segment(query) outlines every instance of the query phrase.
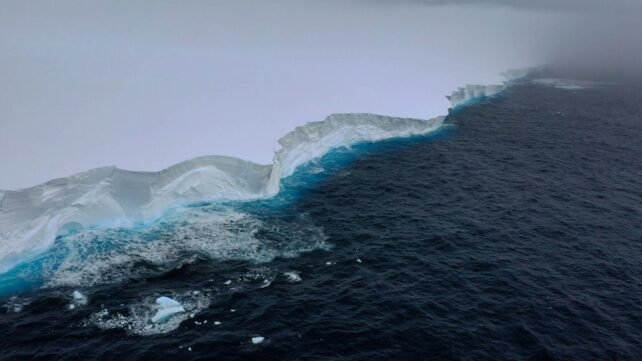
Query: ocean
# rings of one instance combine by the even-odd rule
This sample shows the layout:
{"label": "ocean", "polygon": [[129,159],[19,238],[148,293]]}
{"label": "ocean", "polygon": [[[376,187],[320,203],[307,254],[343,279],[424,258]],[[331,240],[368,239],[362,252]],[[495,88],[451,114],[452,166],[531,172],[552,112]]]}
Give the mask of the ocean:
{"label": "ocean", "polygon": [[[518,83],[498,95],[452,109],[440,129],[426,134],[340,147],[302,166],[281,182],[281,191],[273,198],[249,201],[203,202],[171,209],[154,222],[130,226],[75,229],[57,237],[52,248],[0,276],[0,360],[157,360],[515,360],[638,360],[642,354],[642,89],[636,84],[546,81]],[[160,295],[179,301],[185,310],[163,323],[151,323]]]}

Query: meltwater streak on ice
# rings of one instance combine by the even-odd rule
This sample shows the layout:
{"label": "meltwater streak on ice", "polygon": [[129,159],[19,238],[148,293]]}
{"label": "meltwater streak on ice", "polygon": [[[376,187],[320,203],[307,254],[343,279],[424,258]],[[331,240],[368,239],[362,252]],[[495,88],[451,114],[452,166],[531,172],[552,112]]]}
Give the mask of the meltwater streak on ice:
{"label": "meltwater streak on ice", "polygon": [[[240,201],[273,197],[279,192],[281,180],[290,175],[300,166],[325,154],[332,149],[364,142],[373,142],[391,138],[426,134],[439,128],[446,117],[438,117],[428,120],[390,117],[370,114],[337,114],[328,116],[324,121],[309,123],[297,128],[280,139],[281,150],[276,151],[272,165],[262,165],[236,158],[220,156],[205,156],[186,161],[157,172],[138,172],[109,167],[99,168],[17,191],[0,191],[0,273],[6,272],[18,264],[38,255],[52,246],[57,236],[75,230],[90,226],[127,226],[156,220],[168,209],[176,206],[205,201],[228,200]],[[497,95],[510,84],[502,85],[469,85],[454,92],[448,97],[454,109],[477,99]],[[503,75],[509,79],[524,77],[525,71],[512,71]]]}

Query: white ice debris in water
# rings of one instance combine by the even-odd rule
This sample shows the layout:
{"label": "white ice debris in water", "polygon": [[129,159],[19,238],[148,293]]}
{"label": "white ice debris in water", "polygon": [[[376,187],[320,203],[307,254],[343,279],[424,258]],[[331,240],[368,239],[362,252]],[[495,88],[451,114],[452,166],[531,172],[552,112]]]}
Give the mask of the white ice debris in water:
{"label": "white ice debris in water", "polygon": [[362,260],[358,258],[355,260],[359,263],[362,263]]}
{"label": "white ice debris in water", "polygon": [[271,283],[272,282],[266,279],[264,279],[263,282],[259,288],[263,288],[268,287]]}
{"label": "white ice debris in water", "polygon": [[87,297],[79,291],[75,290],[74,292],[73,290],[72,296],[75,304],[84,305],[87,303]]}
{"label": "white ice debris in water", "polygon": [[88,300],[86,296],[80,292],[76,290],[72,293],[73,302],[68,305],[68,310],[73,310],[78,306],[86,305]]}
{"label": "white ice debris in water", "polygon": [[180,303],[168,297],[163,296],[156,299],[156,302],[158,310],[155,315],[151,319],[153,323],[162,323],[168,320],[174,315],[178,313],[185,312],[185,310]]}
{"label": "white ice debris in water", "polygon": [[228,280],[223,283],[226,285],[230,285],[232,281],[230,280]]}
{"label": "white ice debris in water", "polygon": [[[155,297],[146,297],[138,302],[127,305],[123,305],[117,310],[110,311],[104,308],[98,312],[92,314],[82,323],[86,327],[97,327],[104,330],[117,329],[123,329],[128,335],[147,336],[165,334],[176,329],[185,321],[189,318],[190,314],[195,314],[210,306],[212,299],[212,290],[201,289],[199,295],[194,295],[191,290],[174,294],[176,300],[169,298],[161,298],[159,303]],[[157,323],[151,320],[153,315],[158,312],[160,308],[166,306],[178,308],[183,308],[185,312],[177,312],[165,321]]]}
{"label": "white ice debris in water", "polygon": [[284,272],[284,274],[288,279],[289,282],[300,282],[302,279],[300,275],[297,271],[291,271],[289,272]]}
{"label": "white ice debris in water", "polygon": [[256,336],[258,337],[254,337],[251,339],[253,344],[258,344],[263,342],[265,338],[261,336]]}
{"label": "white ice debris in water", "polygon": [[329,261],[325,263],[327,266],[333,265],[333,262]]}
{"label": "white ice debris in water", "polygon": [[215,321],[214,324],[217,325],[221,325],[221,322],[219,321]]}

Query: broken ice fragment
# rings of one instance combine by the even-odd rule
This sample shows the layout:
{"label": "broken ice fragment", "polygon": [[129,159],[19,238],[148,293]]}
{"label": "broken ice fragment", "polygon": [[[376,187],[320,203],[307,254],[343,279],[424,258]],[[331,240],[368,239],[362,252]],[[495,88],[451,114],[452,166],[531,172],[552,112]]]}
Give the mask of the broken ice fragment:
{"label": "broken ice fragment", "polygon": [[170,298],[168,297],[162,296],[156,299],[157,306],[158,308],[177,307],[181,306],[181,304],[177,301]]}
{"label": "broken ice fragment", "polygon": [[151,320],[154,323],[164,323],[177,313],[185,312],[185,310],[180,303],[168,297],[163,296],[156,299],[156,302],[158,310]]}
{"label": "broken ice fragment", "polygon": [[83,305],[87,303],[87,297],[79,291],[75,290],[74,292],[73,290],[72,296],[74,300],[75,303]]}
{"label": "broken ice fragment", "polygon": [[265,338],[260,336],[256,336],[258,337],[254,337],[251,339],[253,344],[258,344],[264,341]]}
{"label": "broken ice fragment", "polygon": [[300,282],[302,279],[297,271],[291,271],[289,272],[284,272],[284,274],[288,279],[288,281],[293,282]]}

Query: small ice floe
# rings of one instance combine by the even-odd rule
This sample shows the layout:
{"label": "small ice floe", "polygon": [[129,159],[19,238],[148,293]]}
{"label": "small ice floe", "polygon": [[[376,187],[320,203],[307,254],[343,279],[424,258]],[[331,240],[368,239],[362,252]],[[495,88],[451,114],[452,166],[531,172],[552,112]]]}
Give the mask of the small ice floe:
{"label": "small ice floe", "polygon": [[224,282],[225,285],[229,285],[233,282],[230,280],[228,280]]}
{"label": "small ice floe", "polygon": [[356,259],[357,263],[362,263],[362,260],[358,258]]}
{"label": "small ice floe", "polygon": [[261,336],[252,337],[252,339],[251,340],[253,344],[258,344],[262,343],[265,339],[265,338]]}
{"label": "small ice floe", "polygon": [[330,266],[334,264],[333,262],[329,261],[328,260],[325,264],[325,265]]}
{"label": "small ice floe", "polygon": [[200,293],[200,291],[196,290],[191,293],[194,295],[199,295]]}
{"label": "small ice floe", "polygon": [[87,297],[83,294],[80,292],[76,290],[75,289],[72,293],[72,297],[73,301],[68,305],[68,309],[70,310],[74,310],[77,306],[86,305],[87,303]]}
{"label": "small ice floe", "polygon": [[217,325],[221,325],[221,322],[219,321],[215,321],[214,324]]}
{"label": "small ice floe", "polygon": [[72,294],[73,299],[78,303],[80,303],[85,304],[87,301],[87,297],[79,291],[75,290]]}
{"label": "small ice floe", "polygon": [[264,279],[260,287],[258,288],[263,288],[268,287],[271,283],[272,282],[266,279]]}
{"label": "small ice floe", "polygon": [[185,312],[185,310],[181,304],[175,300],[168,297],[163,296],[156,299],[157,309],[158,309],[156,313],[151,320],[154,323],[163,323],[170,319],[174,314]]}
{"label": "small ice floe", "polygon": [[302,279],[300,275],[297,271],[291,271],[289,272],[284,272],[284,274],[287,278],[289,282],[300,282]]}
{"label": "small ice floe", "polygon": [[191,347],[190,347],[188,347],[188,351],[190,351],[191,353],[192,349]]}
{"label": "small ice floe", "polygon": [[234,309],[230,309],[230,313],[231,311],[233,313],[237,311]]}

